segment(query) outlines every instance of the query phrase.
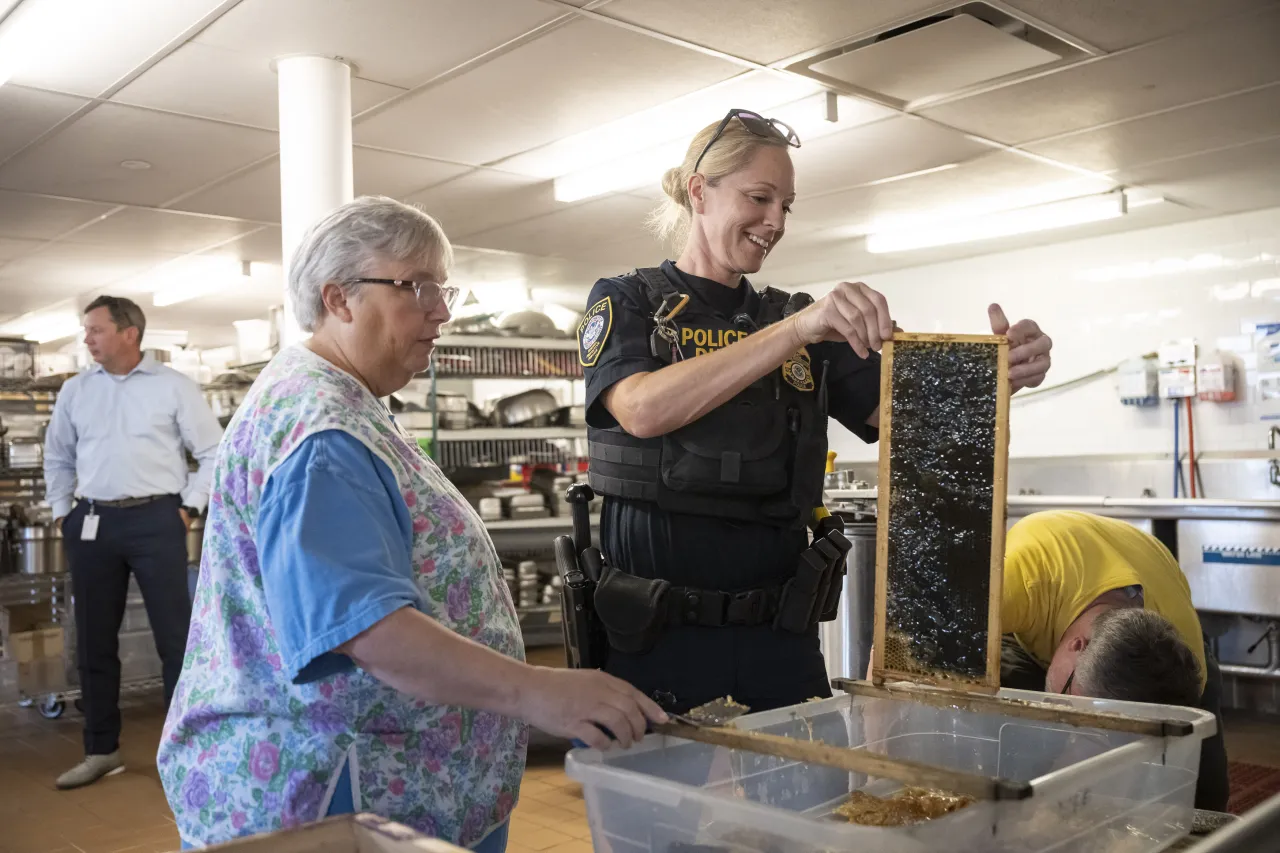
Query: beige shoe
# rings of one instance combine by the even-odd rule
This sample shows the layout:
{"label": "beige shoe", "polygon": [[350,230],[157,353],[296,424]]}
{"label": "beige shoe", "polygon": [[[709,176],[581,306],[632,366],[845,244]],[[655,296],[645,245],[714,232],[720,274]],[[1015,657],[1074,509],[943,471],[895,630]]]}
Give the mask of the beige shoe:
{"label": "beige shoe", "polygon": [[106,776],[115,775],[124,771],[125,767],[121,759],[118,751],[105,755],[88,755],[80,764],[58,777],[55,784],[57,788],[62,790],[78,788],[91,784]]}

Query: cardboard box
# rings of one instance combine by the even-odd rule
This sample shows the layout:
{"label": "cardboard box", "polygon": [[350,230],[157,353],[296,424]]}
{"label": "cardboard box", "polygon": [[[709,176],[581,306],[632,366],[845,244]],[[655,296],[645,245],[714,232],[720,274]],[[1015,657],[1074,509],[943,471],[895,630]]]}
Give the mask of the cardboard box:
{"label": "cardboard box", "polygon": [[52,627],[57,624],[52,604],[46,601],[41,603],[0,606],[0,645],[4,645],[11,634],[25,632]]}
{"label": "cardboard box", "polygon": [[16,661],[0,659],[0,706],[16,703],[20,700],[19,677],[19,665]]}
{"label": "cardboard box", "polygon": [[229,853],[469,853],[464,849],[442,841],[424,836],[407,827],[372,814],[358,814],[335,817],[297,828],[252,836],[204,848],[208,851],[225,851]]}
{"label": "cardboard box", "polygon": [[23,663],[16,663],[18,674],[18,684],[20,692],[29,697],[36,697],[49,694],[65,692],[68,688],[64,658],[59,657],[43,658]]}
{"label": "cardboard box", "polygon": [[59,626],[10,634],[5,645],[5,656],[22,664],[34,661],[55,658],[61,660],[65,650],[64,631]]}

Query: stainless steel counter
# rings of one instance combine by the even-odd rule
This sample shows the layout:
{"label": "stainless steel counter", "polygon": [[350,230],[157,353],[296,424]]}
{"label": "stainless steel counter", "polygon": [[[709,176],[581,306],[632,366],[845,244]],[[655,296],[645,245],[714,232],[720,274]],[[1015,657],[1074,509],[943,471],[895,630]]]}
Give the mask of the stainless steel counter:
{"label": "stainless steel counter", "polygon": [[[1272,521],[1280,521],[1280,501],[1266,500],[1204,500],[1156,498],[1115,498],[1099,496],[1080,496],[1062,495],[1042,496],[1012,495],[1007,498],[1008,514],[1009,518],[1019,518],[1038,511],[1072,509],[1115,518],[1165,520],[1200,519]],[[847,490],[827,490],[826,495],[830,501],[864,501],[875,495],[875,489],[851,489]]]}
{"label": "stainless steel counter", "polygon": [[[1019,495],[1007,497],[1009,525],[1037,511],[1074,510],[1120,519],[1158,537],[1176,557],[1184,573],[1207,634],[1213,639],[1224,674],[1280,683],[1280,500],[1202,500],[1155,498],[1112,498],[1099,496]],[[864,489],[828,490],[829,505],[866,505],[875,500],[876,490]],[[1263,707],[1272,708],[1276,703],[1266,698]]]}

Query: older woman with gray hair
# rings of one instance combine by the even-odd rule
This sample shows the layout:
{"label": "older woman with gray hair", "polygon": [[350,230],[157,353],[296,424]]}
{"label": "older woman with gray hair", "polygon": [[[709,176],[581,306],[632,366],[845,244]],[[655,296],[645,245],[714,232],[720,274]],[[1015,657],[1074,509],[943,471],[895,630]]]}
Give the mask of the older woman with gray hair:
{"label": "older woman with gray hair", "polygon": [[446,236],[431,216],[391,199],[365,197],[336,209],[304,235],[290,267],[289,288],[298,322],[313,337],[280,352],[264,369],[229,425],[218,453],[200,575],[185,661],[157,756],[159,771],[185,847],[195,847],[353,811],[373,811],[454,843],[500,853],[523,774],[528,725],[598,746],[629,745],[664,714],[627,683],[599,672],[540,668],[524,664],[520,630],[498,556],[478,516],[379,402],[428,367],[435,341],[458,292],[445,282],[453,254]]}

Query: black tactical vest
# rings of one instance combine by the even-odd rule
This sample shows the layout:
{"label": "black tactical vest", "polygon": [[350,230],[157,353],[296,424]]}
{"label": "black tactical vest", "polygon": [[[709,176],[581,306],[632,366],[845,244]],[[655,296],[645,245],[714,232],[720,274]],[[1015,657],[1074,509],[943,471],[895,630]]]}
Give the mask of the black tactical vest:
{"label": "black tactical vest", "polygon": [[[620,428],[589,429],[589,483],[596,492],[625,499],[649,501],[670,512],[712,516],[784,527],[803,527],[814,508],[821,505],[827,447],[825,386],[825,364],[810,364],[808,352],[800,350],[781,367],[759,379],[723,405],[682,428],[653,439],[637,439]],[[761,294],[755,316],[726,317],[695,300],[673,321],[687,358],[689,348],[698,354],[725,346],[771,324],[813,300],[767,287]],[[656,312],[668,296],[670,305],[679,300],[679,289],[658,269],[640,269],[631,277]],[[669,361],[674,354],[659,347],[658,357]]]}

